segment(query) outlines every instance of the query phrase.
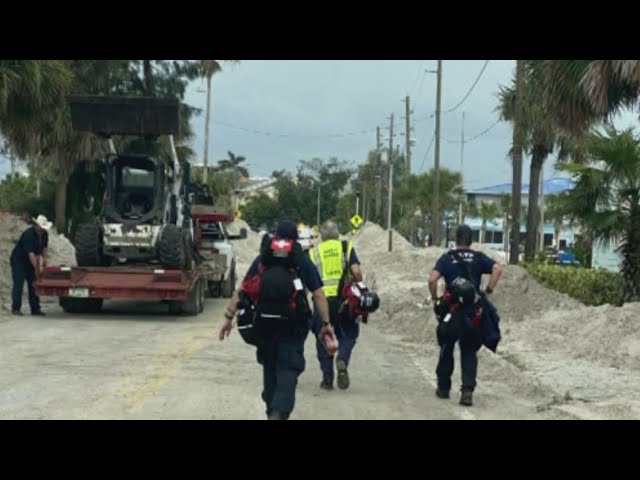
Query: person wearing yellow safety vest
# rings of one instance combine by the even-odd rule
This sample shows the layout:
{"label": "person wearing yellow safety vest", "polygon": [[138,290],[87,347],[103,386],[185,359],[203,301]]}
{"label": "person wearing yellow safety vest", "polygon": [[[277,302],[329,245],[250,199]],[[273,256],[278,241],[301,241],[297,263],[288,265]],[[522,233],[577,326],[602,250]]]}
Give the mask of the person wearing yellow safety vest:
{"label": "person wearing yellow safety vest", "polygon": [[[350,383],[347,369],[353,349],[359,334],[359,324],[357,319],[350,318],[345,314],[339,314],[341,287],[344,281],[362,280],[362,275],[358,258],[351,242],[339,240],[339,231],[335,222],[327,221],[320,226],[321,242],[310,250],[310,258],[315,265],[322,279],[324,292],[329,304],[330,319],[339,343],[339,347],[336,357],[337,380],[338,388],[347,389]],[[323,378],[320,387],[327,390],[333,389],[334,371],[334,359],[327,351],[323,343],[317,339],[316,344],[318,358]],[[312,329],[316,334],[322,326],[321,320],[314,307],[314,313]]]}

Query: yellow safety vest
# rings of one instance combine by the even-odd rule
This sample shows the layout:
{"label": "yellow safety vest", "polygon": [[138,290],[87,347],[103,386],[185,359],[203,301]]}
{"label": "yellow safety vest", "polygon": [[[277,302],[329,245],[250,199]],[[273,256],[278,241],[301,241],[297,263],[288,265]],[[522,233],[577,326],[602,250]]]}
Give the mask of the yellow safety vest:
{"label": "yellow safety vest", "polygon": [[327,297],[336,297],[340,293],[338,290],[341,277],[342,278],[343,272],[347,271],[347,277],[350,278],[350,272],[348,268],[348,260],[350,257],[353,246],[351,241],[348,242],[347,255],[345,259],[342,249],[342,242],[339,240],[328,240],[321,243],[310,251],[310,257],[318,270],[324,285],[324,292]]}

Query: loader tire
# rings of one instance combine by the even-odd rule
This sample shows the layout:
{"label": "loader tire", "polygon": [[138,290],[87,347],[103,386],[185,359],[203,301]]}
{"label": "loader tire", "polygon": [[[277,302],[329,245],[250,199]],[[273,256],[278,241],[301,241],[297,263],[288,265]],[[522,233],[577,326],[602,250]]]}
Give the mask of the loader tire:
{"label": "loader tire", "polygon": [[169,224],[162,229],[158,238],[156,248],[158,259],[164,269],[180,269],[184,268],[185,262],[185,253],[184,242],[181,229],[174,225]]}

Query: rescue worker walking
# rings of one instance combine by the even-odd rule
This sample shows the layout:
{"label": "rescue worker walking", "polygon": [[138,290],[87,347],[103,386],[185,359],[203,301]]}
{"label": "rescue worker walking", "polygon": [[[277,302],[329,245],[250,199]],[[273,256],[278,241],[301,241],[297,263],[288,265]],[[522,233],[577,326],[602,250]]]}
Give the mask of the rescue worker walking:
{"label": "rescue worker walking", "polygon": [[[266,413],[269,420],[287,420],[295,407],[295,393],[299,376],[305,370],[304,344],[309,331],[309,320],[310,312],[307,307],[303,312],[298,310],[289,321],[269,322],[270,318],[279,315],[263,315],[264,325],[268,328],[261,328],[261,341],[257,348],[257,362],[263,366],[263,387],[262,398],[266,406]],[[330,322],[328,305],[317,270],[306,255],[299,249],[299,254],[293,259],[296,274],[293,283],[299,295],[297,305],[303,297],[306,305],[306,291],[311,291],[317,311],[322,323],[317,335],[334,335]],[[267,253],[264,249],[259,256],[254,260],[245,277],[243,285],[250,279],[260,275],[260,298],[274,299],[278,292],[287,291],[283,305],[277,304],[275,307],[288,308],[290,304],[289,289],[293,289],[291,277],[286,272],[278,271],[276,266],[269,268],[267,264]],[[291,243],[295,243],[298,236],[296,223],[284,221],[278,225],[274,238],[264,235],[263,245],[279,245],[291,249]],[[226,310],[224,323],[219,333],[220,340],[228,337],[232,327],[232,321],[237,310],[240,289],[236,289]],[[280,256],[280,260],[288,259],[288,255]],[[284,276],[284,280],[280,284],[278,279]],[[267,305],[274,308],[274,301]],[[261,303],[257,307],[259,317]]]}
{"label": "rescue worker walking", "polygon": [[35,290],[35,281],[39,278],[41,270],[41,258],[43,268],[47,263],[46,254],[48,247],[48,236],[47,231],[51,226],[51,222],[47,221],[45,217],[39,216],[37,220],[27,221],[30,225],[21,235],[12,252],[10,258],[13,285],[12,290],[12,315],[23,316],[21,311],[23,290],[25,281],[27,285],[30,310],[32,315],[45,315],[41,309],[40,302]]}
{"label": "rescue worker walking", "polygon": [[[342,287],[345,281],[357,280],[361,282],[362,276],[359,261],[351,241],[340,241],[338,226],[334,221],[327,221],[320,226],[321,243],[310,250],[310,257],[316,266],[324,284],[323,289],[328,301],[331,321],[339,343],[336,359],[337,379],[337,384],[340,389],[345,389],[349,387],[350,382],[347,368],[359,334],[359,324],[355,318],[349,318],[347,312],[339,313]],[[333,389],[334,373],[334,357],[330,355],[321,341],[316,341],[316,349],[322,375],[321,388],[329,390]],[[321,327],[320,309],[314,308],[314,312],[312,329],[316,333]]]}
{"label": "rescue worker walking", "polygon": [[[438,310],[443,301],[437,296],[437,283],[442,276],[445,281],[445,289],[450,289],[453,282],[464,278],[472,283],[474,291],[472,297],[482,295],[480,290],[481,278],[483,274],[491,274],[490,278],[484,292],[485,296],[492,294],[502,274],[502,267],[496,262],[482,252],[471,249],[472,239],[472,231],[468,225],[462,225],[457,228],[456,235],[456,249],[448,252],[440,257],[430,275],[429,282],[429,288],[437,317],[443,313]],[[480,328],[465,328],[461,333],[458,340],[461,356],[462,383],[460,404],[470,407],[473,403],[473,393],[476,386],[477,368],[477,352],[481,347],[483,342],[481,335]],[[439,336],[438,340],[440,347],[440,353],[436,371],[438,384],[436,392],[437,397],[444,399],[449,398],[451,386],[451,378],[454,368],[454,348],[456,341]]]}

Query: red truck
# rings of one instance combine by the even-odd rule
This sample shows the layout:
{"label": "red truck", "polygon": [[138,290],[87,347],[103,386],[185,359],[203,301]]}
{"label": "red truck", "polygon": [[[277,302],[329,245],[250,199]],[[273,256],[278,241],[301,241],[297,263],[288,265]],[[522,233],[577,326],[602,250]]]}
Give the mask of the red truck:
{"label": "red truck", "polygon": [[[233,213],[225,212],[212,208],[194,207],[192,215],[194,223],[196,242],[196,266],[193,270],[177,269],[164,269],[146,265],[135,266],[83,267],[55,266],[46,267],[36,283],[36,291],[39,296],[59,296],[59,304],[66,313],[96,313],[100,311],[105,299],[141,300],[167,302],[168,312],[173,315],[184,313],[188,315],[197,315],[203,311],[205,294],[211,287],[211,283],[219,280],[225,271],[225,262],[235,262],[235,258],[226,259],[223,255],[223,264],[220,264],[219,253],[211,239],[207,238],[207,226],[212,222],[229,222],[233,220]],[[229,236],[230,239],[246,238],[246,231],[241,231],[239,236]]]}

